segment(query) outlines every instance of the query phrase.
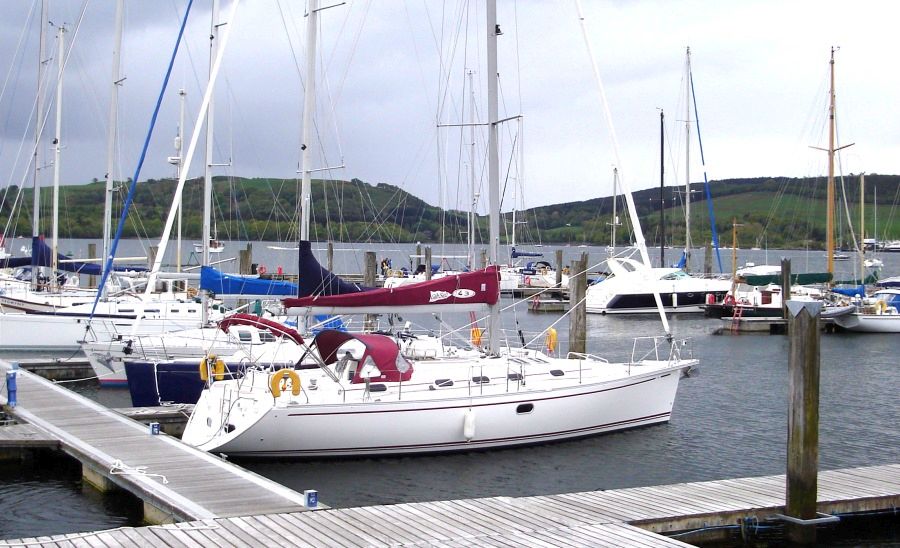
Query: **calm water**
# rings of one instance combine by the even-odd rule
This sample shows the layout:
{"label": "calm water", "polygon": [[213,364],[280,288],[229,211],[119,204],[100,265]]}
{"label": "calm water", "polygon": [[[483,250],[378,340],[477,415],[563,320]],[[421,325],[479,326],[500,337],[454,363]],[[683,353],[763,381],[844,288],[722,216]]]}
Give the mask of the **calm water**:
{"label": "calm water", "polygon": [[[338,507],[476,497],[536,495],[785,473],[787,390],[787,339],[783,336],[753,335],[712,335],[720,321],[693,316],[670,317],[675,336],[692,338],[693,354],[702,361],[700,375],[682,380],[670,424],[551,445],[454,455],[385,458],[290,461],[239,461],[241,465],[296,490],[318,489],[323,503]],[[896,426],[897,409],[896,388],[900,383],[897,335],[823,335],[821,341],[820,468],[824,469],[900,463],[900,433]],[[77,472],[62,473],[57,465],[52,472],[39,463],[30,468],[0,467],[0,539],[107,528],[134,523],[134,514],[124,506],[83,494]],[[613,359],[627,359],[633,335],[660,334],[659,319],[588,315],[588,351]],[[535,333],[560,317],[555,314],[531,314],[519,306],[503,316],[505,326]],[[129,406],[127,391],[98,389],[85,383],[75,388],[109,406]],[[810,270],[796,261],[825,262],[820,253],[795,255],[794,271]],[[897,274],[900,256],[887,257],[886,274]],[[592,261],[602,256],[599,250],[566,248],[567,256],[590,250]],[[567,317],[558,326],[563,350],[568,329]],[[879,538],[896,538],[896,526]]]}

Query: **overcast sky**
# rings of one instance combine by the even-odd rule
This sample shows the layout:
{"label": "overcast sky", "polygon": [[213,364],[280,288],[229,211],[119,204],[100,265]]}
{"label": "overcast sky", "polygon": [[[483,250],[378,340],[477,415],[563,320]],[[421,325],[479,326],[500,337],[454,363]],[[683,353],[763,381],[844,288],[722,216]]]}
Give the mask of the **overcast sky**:
{"label": "overcast sky", "polygon": [[[825,146],[829,53],[835,45],[839,144],[856,144],[842,153],[843,173],[895,173],[899,136],[896,6],[890,2],[583,1],[592,42],[622,156],[618,169],[634,190],[659,184],[659,108],[666,113],[667,185],[684,184],[685,48],[690,46],[701,131],[709,179],[825,174],[825,154],[809,147]],[[435,205],[467,208],[470,130],[451,125],[470,121],[470,94],[465,73],[474,70],[476,121],[485,122],[484,2],[414,0],[349,1],[321,12],[313,169],[344,166],[315,176],[395,184]],[[616,159],[573,0],[499,0],[501,117],[524,116],[524,138],[513,121],[504,125],[501,161],[504,180],[523,182],[525,207],[610,196]],[[303,85],[305,80],[305,3],[299,0],[244,0],[232,26],[216,93],[215,162],[217,175],[296,177],[300,156]],[[114,1],[88,2],[78,31],[64,35],[72,47],[64,77],[61,184],[77,184],[104,178],[112,50]],[[186,0],[127,1],[116,178],[132,177],[177,33]],[[32,147],[38,59],[39,1],[4,1],[4,16],[0,19],[0,176],[12,185],[30,181],[26,164]],[[210,2],[196,0],[140,180],[172,175],[173,138],[178,124],[178,88],[187,92],[188,131],[193,130],[207,75]],[[48,55],[55,57],[56,25],[74,31],[84,4],[82,0],[51,0]],[[485,203],[483,127],[476,131],[475,175]],[[691,125],[691,180],[702,181],[695,122]],[[51,115],[44,134],[53,135],[55,60],[49,67]],[[512,142],[524,144],[523,171],[513,167]],[[191,176],[202,174],[203,155],[196,156]],[[231,1],[222,0],[221,20],[228,19]],[[42,184],[50,185],[50,169],[43,170]],[[503,209],[514,201],[509,189]]]}

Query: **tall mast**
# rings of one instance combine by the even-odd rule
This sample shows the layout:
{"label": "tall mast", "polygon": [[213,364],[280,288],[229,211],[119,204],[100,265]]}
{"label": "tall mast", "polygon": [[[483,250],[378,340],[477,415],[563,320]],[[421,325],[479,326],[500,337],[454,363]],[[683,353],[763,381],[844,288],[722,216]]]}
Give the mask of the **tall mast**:
{"label": "tall mast", "polygon": [[[179,90],[179,96],[180,110],[179,123],[174,145],[176,156],[169,161],[176,166],[176,180],[180,179],[184,161],[182,153],[184,129],[186,93],[183,88]],[[182,258],[182,228],[183,206],[182,197],[179,195],[178,204],[177,235],[176,256],[176,272],[181,272]]]}
{"label": "tall mast", "polygon": [[830,87],[829,126],[828,169],[827,192],[827,217],[826,238],[827,272],[833,276],[834,271],[834,220],[835,206],[834,202],[835,196],[834,166],[835,144],[835,89],[834,56],[835,48],[831,47],[830,72]]}
{"label": "tall mast", "polygon": [[859,244],[860,274],[861,283],[865,284],[865,230],[865,175],[860,173],[860,229]]}
{"label": "tall mast", "polygon": [[[33,217],[32,236],[37,239],[40,235],[40,179],[39,175],[41,168],[41,137],[45,123],[44,100],[46,82],[44,76],[44,67],[47,62],[46,41],[46,32],[48,21],[48,0],[41,0],[41,12],[39,40],[39,55],[36,109],[37,114],[36,119],[35,133],[33,197]],[[32,287],[37,290],[38,276],[38,269],[34,262],[34,255],[32,255]]]}
{"label": "tall mast", "polygon": [[307,54],[306,79],[304,93],[303,131],[301,146],[302,170],[301,197],[300,201],[301,213],[300,240],[309,240],[311,196],[311,135],[315,105],[315,82],[318,0],[309,0],[309,11],[307,15]]}
{"label": "tall mast", "polygon": [[610,255],[614,254],[614,251],[616,243],[616,226],[618,225],[617,210],[617,197],[618,175],[618,168],[614,167],[613,193],[612,212],[611,232],[610,251]]}
{"label": "tall mast", "polygon": [[56,272],[58,268],[58,247],[59,187],[61,150],[62,146],[61,139],[62,113],[62,92],[64,61],[64,34],[67,30],[61,24],[58,28],[58,43],[57,62],[58,70],[56,96],[56,118],[54,142],[54,166],[52,220],[51,287],[55,290],[57,283]]}
{"label": "tall mast", "polygon": [[684,270],[689,273],[690,269],[691,249],[692,247],[690,226],[691,218],[690,212],[691,198],[690,173],[690,94],[691,90],[690,85],[690,48],[688,47],[686,53],[685,97],[685,202],[685,227],[686,231],[685,238],[685,263]]}
{"label": "tall mast", "polygon": [[[468,213],[467,234],[467,242],[468,246],[467,255],[468,267],[473,270],[475,263],[474,234],[476,195],[475,169],[476,145],[475,120],[475,108],[474,71],[470,69],[467,73],[470,92],[470,111],[469,115],[470,125],[469,167],[470,175],[470,205]],[[513,230],[515,230],[515,217],[513,220]]]}
{"label": "tall mast", "polygon": [[666,241],[665,218],[664,193],[664,111],[660,108],[660,180],[659,197],[660,219],[659,232],[660,230],[660,268],[665,267],[665,249]]}
{"label": "tall mast", "polygon": [[104,268],[109,264],[109,258],[111,246],[112,222],[112,197],[114,190],[114,169],[115,149],[117,130],[118,90],[122,81],[120,58],[123,28],[124,0],[117,0],[116,11],[116,21],[113,51],[112,76],[111,81],[112,85],[109,109],[108,123],[106,181],[104,208],[103,252],[102,256]]}
{"label": "tall mast", "polygon": [[[489,254],[490,264],[499,265],[499,205],[500,201],[499,176],[498,125],[498,102],[497,37],[499,33],[495,0],[491,0],[487,3],[486,12],[487,34],[487,79],[488,101],[488,122],[489,132],[488,155],[489,205],[490,210],[489,225]],[[499,303],[491,304],[488,321],[489,347],[491,354],[496,354],[498,349],[500,322],[499,314],[500,310]]]}

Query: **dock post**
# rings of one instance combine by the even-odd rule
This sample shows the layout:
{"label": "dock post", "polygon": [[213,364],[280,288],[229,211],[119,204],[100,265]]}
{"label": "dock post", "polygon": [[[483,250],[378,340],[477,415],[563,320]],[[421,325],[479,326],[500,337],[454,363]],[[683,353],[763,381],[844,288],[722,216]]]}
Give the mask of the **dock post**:
{"label": "dock post", "polygon": [[587,253],[582,252],[580,259],[572,262],[569,293],[570,305],[569,352],[586,353],[586,307],[585,298],[587,282]]}
{"label": "dock post", "polygon": [[559,296],[562,297],[562,289],[563,251],[559,249],[555,251],[555,287],[559,292]]}
{"label": "dock post", "polygon": [[818,427],[819,421],[820,335],[818,327],[818,318],[823,303],[788,300],[787,305],[789,316],[789,398],[787,453],[786,496],[785,512],[787,516],[799,520],[786,522],[786,533],[789,541],[802,544],[814,544],[816,537],[815,524],[800,522],[817,518]]}
{"label": "dock post", "polygon": [[487,267],[487,251],[484,249],[482,249],[480,254],[481,258],[481,268],[483,269]]}
{"label": "dock post", "polygon": [[704,248],[705,251],[704,256],[704,274],[708,276],[712,274],[712,267],[711,244],[707,243]]}
{"label": "dock post", "polygon": [[327,245],[327,255],[326,260],[327,268],[330,272],[334,273],[334,266],[333,262],[334,254],[334,243],[330,240]]}
{"label": "dock post", "polygon": [[[88,243],[88,258],[97,258],[97,243]],[[88,288],[95,288],[97,285],[97,278],[93,275],[88,275]],[[106,258],[104,256],[100,261],[101,271],[104,267]]]}
{"label": "dock post", "polygon": [[425,280],[431,280],[432,276],[432,250],[430,246],[425,246]]}
{"label": "dock post", "polygon": [[789,315],[787,307],[787,302],[790,298],[791,294],[791,260],[786,258],[782,258],[781,263],[781,272],[782,306],[783,318],[788,319]]}
{"label": "dock post", "polygon": [[[365,252],[364,275],[364,285],[370,287],[374,287],[376,283],[377,262],[376,257],[376,253],[372,251]],[[373,331],[375,329],[376,315],[372,314],[366,314],[364,321],[364,331],[369,332]]]}
{"label": "dock post", "polygon": [[415,255],[416,255],[415,266],[414,272],[418,270],[419,267],[422,263],[422,249],[421,244],[417,243]]}
{"label": "dock post", "polygon": [[252,252],[252,243],[248,242],[246,248],[247,249],[239,250],[239,273],[242,275],[247,275],[251,274]]}

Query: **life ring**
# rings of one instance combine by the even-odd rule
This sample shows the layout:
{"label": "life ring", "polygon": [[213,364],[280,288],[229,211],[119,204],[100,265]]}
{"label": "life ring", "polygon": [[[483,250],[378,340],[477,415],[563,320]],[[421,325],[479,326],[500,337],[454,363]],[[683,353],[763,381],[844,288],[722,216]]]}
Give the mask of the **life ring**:
{"label": "life ring", "polygon": [[558,340],[558,336],[556,328],[550,328],[547,333],[545,344],[547,349],[549,353],[553,353],[556,348]]}
{"label": "life ring", "polygon": [[289,378],[291,382],[291,395],[300,395],[301,385],[299,376],[294,369],[285,368],[278,371],[271,376],[269,384],[273,397],[278,398],[286,387],[282,388],[281,381]]}
{"label": "life ring", "polygon": [[483,330],[479,327],[472,327],[470,331],[470,337],[471,343],[475,346],[481,346],[482,342],[482,336]]}
{"label": "life ring", "polygon": [[724,297],[723,304],[727,305],[731,305],[735,304],[735,300],[734,296],[729,294]]}
{"label": "life ring", "polygon": [[188,287],[186,290],[186,294],[188,298],[192,299],[196,297],[198,295],[198,291],[197,288],[193,287]]}
{"label": "life ring", "polygon": [[217,381],[223,380],[225,372],[225,364],[223,360],[219,358],[214,354],[210,354],[203,358],[202,358],[199,364],[199,372],[201,380],[205,382],[209,380],[209,367],[208,362],[213,362],[212,371],[214,375],[214,379]]}
{"label": "life ring", "polygon": [[266,274],[267,270],[265,266],[263,265],[258,265],[257,268],[257,274],[261,276]]}

